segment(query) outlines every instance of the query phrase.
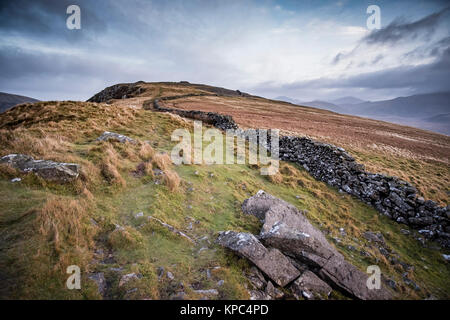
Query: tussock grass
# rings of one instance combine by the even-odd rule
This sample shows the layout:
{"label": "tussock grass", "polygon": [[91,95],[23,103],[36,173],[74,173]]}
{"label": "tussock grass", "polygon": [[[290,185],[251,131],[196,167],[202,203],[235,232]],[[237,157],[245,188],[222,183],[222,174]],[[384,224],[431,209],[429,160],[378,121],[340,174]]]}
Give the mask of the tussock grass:
{"label": "tussock grass", "polygon": [[40,234],[48,245],[49,250],[52,252],[57,262],[54,267],[58,268],[72,264],[76,260],[85,266],[90,256],[89,248],[93,246],[93,237],[95,233],[95,229],[89,222],[89,205],[87,201],[83,199],[77,200],[58,197],[53,197],[48,199],[37,215],[36,223],[36,227]]}

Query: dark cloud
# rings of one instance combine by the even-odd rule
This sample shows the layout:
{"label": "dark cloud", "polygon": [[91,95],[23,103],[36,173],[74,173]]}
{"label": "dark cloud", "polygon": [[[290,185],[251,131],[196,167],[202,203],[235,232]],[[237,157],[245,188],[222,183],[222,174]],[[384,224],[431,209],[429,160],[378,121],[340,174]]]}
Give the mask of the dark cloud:
{"label": "dark cloud", "polygon": [[37,1],[21,0],[16,0],[12,1],[0,1],[0,32],[10,35],[15,34],[22,36],[39,37],[40,40],[49,39],[53,41],[63,40],[68,41],[79,41],[83,39],[92,39],[93,34],[97,35],[106,31],[107,27],[106,21],[100,18],[95,12],[101,12],[104,5],[104,1],[89,1],[83,0],[75,2],[81,9],[81,14],[82,30],[75,31],[66,29],[66,20],[69,15],[66,12],[68,6],[75,4],[70,0],[41,0]]}
{"label": "dark cloud", "polygon": [[436,30],[443,17],[448,15],[450,8],[450,6],[440,11],[429,15],[419,20],[412,22],[406,22],[403,18],[398,18],[382,29],[373,31],[368,35],[362,39],[362,42],[370,45],[379,44],[394,44],[401,40],[408,39],[416,39],[419,37],[424,37],[424,39],[429,40]]}
{"label": "dark cloud", "polygon": [[[368,35],[362,38],[356,46],[351,51],[345,52],[340,52],[332,59],[331,64],[336,65],[343,61],[343,60],[351,58],[360,52],[360,49],[364,48],[364,45],[395,45],[404,40],[415,40],[421,38],[426,41],[430,40],[443,20],[445,16],[448,16],[450,12],[450,6],[439,11],[429,15],[419,20],[412,22],[407,22],[402,18],[398,18],[391,23],[386,27],[379,30],[374,30]],[[376,61],[372,61],[372,64],[378,63],[380,59]]]}

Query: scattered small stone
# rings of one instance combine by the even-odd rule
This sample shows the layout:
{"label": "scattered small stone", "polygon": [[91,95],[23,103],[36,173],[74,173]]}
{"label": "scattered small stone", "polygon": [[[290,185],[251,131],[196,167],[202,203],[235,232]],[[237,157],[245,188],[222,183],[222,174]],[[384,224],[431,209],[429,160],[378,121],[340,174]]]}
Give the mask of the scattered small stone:
{"label": "scattered small stone", "polygon": [[217,283],[217,284],[219,287],[223,285],[225,281],[223,280],[219,280]]}
{"label": "scattered small stone", "polygon": [[175,277],[174,276],[169,270],[166,274],[168,279],[173,280],[174,280]]}
{"label": "scattered small stone", "polygon": [[87,277],[92,280],[96,283],[96,284],[98,288],[98,291],[101,296],[104,296],[106,289],[106,280],[103,272],[98,272],[100,273],[95,273]]}
{"label": "scattered small stone", "polygon": [[193,290],[195,293],[205,295],[217,295],[220,293],[215,289],[208,289],[206,290]]}
{"label": "scattered small stone", "polygon": [[397,286],[395,281],[391,279],[387,279],[386,282],[386,284],[394,290],[396,291],[397,290]]}
{"label": "scattered small stone", "polygon": [[169,300],[184,300],[186,295],[185,292],[179,292],[175,294],[174,294],[169,297]]}
{"label": "scattered small stone", "polygon": [[138,280],[139,278],[139,276],[135,273],[128,273],[130,274],[123,275],[120,280],[119,283],[119,287],[121,287],[131,280],[135,279]]}
{"label": "scattered small stone", "polygon": [[450,261],[450,253],[449,255],[445,254],[442,254],[442,255],[444,259],[444,260],[449,261]]}
{"label": "scattered small stone", "polygon": [[115,140],[120,142],[121,143],[125,143],[127,142],[132,143],[136,143],[136,141],[128,137],[127,136],[112,132],[106,131],[103,134],[97,138],[97,141],[102,141]]}
{"label": "scattered small stone", "polygon": [[385,244],[384,238],[382,234],[379,232],[376,233],[369,231],[363,233],[363,237],[370,242],[374,242],[382,244]]}
{"label": "scattered small stone", "polygon": [[199,249],[198,254],[199,254],[204,251],[208,249],[207,247],[203,247]]}
{"label": "scattered small stone", "polygon": [[15,178],[11,179],[11,181],[12,183],[19,182],[23,179],[20,178]]}
{"label": "scattered small stone", "polygon": [[135,217],[137,219],[144,216],[144,213],[142,212],[140,212],[136,214]]}
{"label": "scattered small stone", "polygon": [[158,267],[157,272],[158,279],[161,279],[163,277],[165,269],[164,271],[164,267]]}
{"label": "scattered small stone", "polygon": [[119,272],[123,271],[123,268],[122,267],[114,268],[116,267],[113,267],[109,268],[109,270],[115,272]]}
{"label": "scattered small stone", "polygon": [[400,230],[402,234],[407,235],[409,235],[411,232],[409,230],[405,229],[402,229]]}

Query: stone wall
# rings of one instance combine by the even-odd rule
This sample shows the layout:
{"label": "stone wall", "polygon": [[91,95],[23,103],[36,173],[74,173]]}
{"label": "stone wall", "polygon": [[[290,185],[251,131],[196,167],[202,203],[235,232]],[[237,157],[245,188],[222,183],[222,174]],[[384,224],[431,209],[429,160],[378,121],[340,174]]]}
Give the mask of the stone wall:
{"label": "stone wall", "polygon": [[[169,108],[164,107],[160,105],[159,100],[160,99],[156,99],[152,102],[154,110],[164,112],[168,112],[176,114],[180,116],[202,121],[220,129],[224,130],[233,129],[237,129],[238,127],[234,121],[231,116],[223,115],[217,113],[211,112],[207,112],[191,110],[185,110]],[[177,96],[178,98],[183,97],[183,98],[193,96],[204,96],[207,94],[188,94],[190,95]],[[173,97],[168,97],[166,98],[161,98],[161,100],[173,100]],[[144,108],[147,109],[149,108],[149,103],[145,102],[144,104]]]}
{"label": "stone wall", "polygon": [[354,158],[343,149],[332,145],[320,143],[307,138],[285,136],[280,138],[279,150],[281,160],[295,162],[302,166],[315,178],[354,196],[377,209],[381,213],[398,222],[409,225],[418,230],[424,238],[436,240],[445,247],[450,247],[450,207],[441,207],[432,200],[425,200],[417,194],[417,190],[410,184],[398,178],[367,172],[362,164],[357,163]]}

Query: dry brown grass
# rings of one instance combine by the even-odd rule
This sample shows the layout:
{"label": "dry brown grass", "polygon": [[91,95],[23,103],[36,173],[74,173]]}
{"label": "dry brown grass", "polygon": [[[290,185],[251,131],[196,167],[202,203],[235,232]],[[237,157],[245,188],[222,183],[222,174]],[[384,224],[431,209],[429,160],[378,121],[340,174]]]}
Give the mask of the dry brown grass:
{"label": "dry brown grass", "polygon": [[155,153],[154,149],[147,143],[142,143],[141,147],[139,151],[139,156],[142,160],[146,161],[150,160],[154,157]]}
{"label": "dry brown grass", "polygon": [[39,211],[35,223],[40,235],[46,240],[42,243],[48,244],[56,260],[55,269],[60,269],[76,262],[86,264],[90,256],[90,249],[93,245],[93,237],[95,233],[95,229],[89,222],[89,205],[87,201],[83,199],[76,200],[59,197],[50,197]]}
{"label": "dry brown grass", "polygon": [[164,171],[169,169],[172,165],[172,161],[170,157],[167,153],[158,153],[160,154],[155,154],[152,160],[153,164],[158,168]]}
{"label": "dry brown grass", "polygon": [[170,191],[174,192],[174,191],[178,190],[179,187],[181,182],[180,178],[176,172],[172,170],[165,170],[164,172],[164,176],[163,180],[166,185],[169,189]]}

